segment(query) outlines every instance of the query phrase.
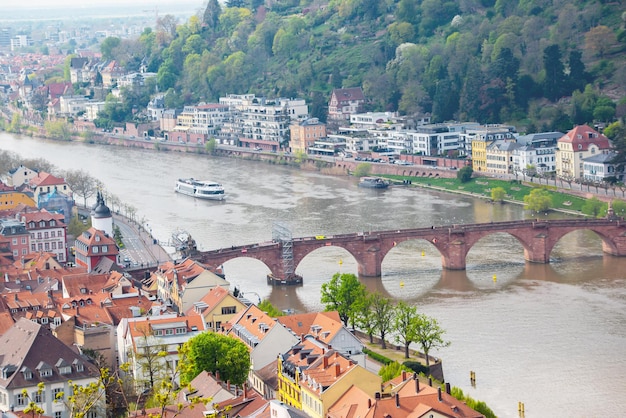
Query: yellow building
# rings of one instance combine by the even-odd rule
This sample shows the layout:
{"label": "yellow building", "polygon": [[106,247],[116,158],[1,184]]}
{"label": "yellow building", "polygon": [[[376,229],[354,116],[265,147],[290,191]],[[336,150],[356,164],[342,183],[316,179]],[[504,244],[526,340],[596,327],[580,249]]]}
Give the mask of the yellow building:
{"label": "yellow building", "polygon": [[474,171],[483,172],[487,171],[487,147],[494,142],[498,140],[504,140],[511,141],[515,140],[514,127],[502,125],[484,125],[473,128],[468,128],[460,136],[461,141],[467,145],[470,145],[468,152],[472,159],[472,167]]}
{"label": "yellow building", "polygon": [[581,125],[575,127],[557,141],[556,162],[556,173],[559,178],[574,180],[582,179],[583,174],[583,160],[594,155],[609,152],[611,146],[607,137],[586,125]]}
{"label": "yellow building", "polygon": [[381,389],[381,377],[354,363],[332,349],[327,351],[310,365],[307,369],[302,371],[302,377],[300,381],[302,411],[315,418],[325,418],[329,409],[351,386],[356,386],[372,397]]}
{"label": "yellow building", "polygon": [[12,191],[2,191],[0,194],[0,209],[13,209],[22,204],[31,207],[36,208],[37,206],[33,198],[29,196],[22,192]]}
{"label": "yellow building", "polygon": [[277,365],[278,373],[278,399],[282,402],[298,409],[302,409],[300,381],[302,378],[302,371],[307,369],[311,360],[323,355],[326,349],[324,344],[312,337],[307,337],[293,347],[287,352],[278,356],[278,361]]}
{"label": "yellow building", "polygon": [[519,146],[512,140],[497,140],[486,147],[485,156],[486,154],[486,164],[485,171],[492,173],[505,174],[512,172],[513,164],[513,151]]}
{"label": "yellow building", "polygon": [[292,152],[302,152],[307,153],[308,148],[312,146],[315,142],[321,138],[325,138],[327,134],[326,131],[326,125],[318,120],[317,118],[310,118],[305,120],[295,122],[290,125],[290,147]]}
{"label": "yellow building", "polygon": [[246,309],[246,307],[240,300],[235,297],[226,289],[220,286],[217,286],[212,288],[199,302],[195,302],[192,307],[184,314],[188,315],[192,310],[199,314],[203,317],[205,324],[207,330],[218,332],[223,324],[227,323],[237,314]]}

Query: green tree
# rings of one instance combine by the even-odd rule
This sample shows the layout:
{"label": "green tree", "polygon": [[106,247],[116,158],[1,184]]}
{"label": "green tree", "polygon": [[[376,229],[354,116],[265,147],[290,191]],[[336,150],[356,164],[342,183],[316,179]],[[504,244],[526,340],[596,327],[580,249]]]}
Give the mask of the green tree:
{"label": "green tree", "polygon": [[402,373],[403,367],[399,362],[395,361],[381,367],[378,373],[381,377],[383,382],[386,382],[398,376]]}
{"label": "green tree", "polygon": [[357,177],[365,177],[371,174],[372,165],[368,163],[359,163],[355,168],[353,175]]}
{"label": "green tree", "polygon": [[598,217],[602,211],[606,209],[606,204],[601,201],[596,197],[588,198],[582,206],[581,210],[584,214],[589,215],[594,217]]}
{"label": "green tree", "polygon": [[64,120],[57,120],[55,121],[48,121],[44,122],[44,128],[49,135],[54,138],[59,139],[66,140],[66,141],[71,139],[71,130],[69,124]]}
{"label": "green tree", "polygon": [[395,308],[395,314],[393,320],[393,329],[395,332],[395,341],[404,345],[405,358],[409,359],[409,345],[416,340],[416,330],[418,315],[416,307],[409,305],[403,301],[399,301]]}
{"label": "green tree", "polygon": [[360,330],[364,331],[368,335],[370,343],[373,343],[373,337],[376,330],[376,326],[373,309],[372,308],[372,294],[368,294],[355,303],[355,321]]}
{"label": "green tree", "polygon": [[381,349],[387,349],[386,340],[386,336],[393,328],[392,322],[394,315],[394,306],[389,298],[384,297],[379,291],[372,294],[372,303],[371,307],[374,315],[374,322],[378,335],[381,339]]}
{"label": "green tree", "polygon": [[181,371],[181,384],[186,385],[204,370],[214,373],[219,372],[221,378],[236,385],[241,385],[246,381],[250,368],[250,356],[246,345],[241,341],[232,337],[212,332],[205,332],[190,339],[181,347],[179,356],[183,365]]}
{"label": "green tree", "polygon": [[284,316],[284,313],[280,310],[275,307],[268,299],[265,299],[258,304],[258,308],[260,309],[271,317],[273,318],[281,316]]}
{"label": "green tree", "polygon": [[106,60],[110,60],[114,59],[114,51],[121,43],[121,39],[117,37],[106,37],[100,45],[100,51],[102,54],[102,58]]}
{"label": "green tree", "polygon": [[424,314],[418,314],[418,317],[416,321],[416,337],[415,342],[420,345],[426,358],[426,365],[429,366],[430,364],[429,354],[432,349],[446,347],[450,345],[449,341],[444,340],[443,336],[446,332],[439,325],[437,320]]}
{"label": "green tree", "polygon": [[530,210],[534,212],[540,212],[549,210],[552,206],[552,198],[550,194],[546,189],[540,188],[534,188],[528,195],[524,196],[524,207],[526,210]]}
{"label": "green tree", "polygon": [[566,82],[566,78],[563,65],[561,51],[557,44],[545,47],[543,60],[545,73],[545,77],[543,85],[544,95],[550,100],[555,101],[563,95]]}
{"label": "green tree", "polygon": [[216,152],[217,148],[217,142],[215,138],[211,138],[206,142],[205,146],[205,150],[210,154],[214,154]]}
{"label": "green tree", "polygon": [[355,308],[363,298],[365,298],[367,293],[365,285],[361,283],[356,275],[336,273],[329,282],[323,283],[321,287],[321,301],[325,306],[325,311],[337,311],[341,320],[346,327],[350,323],[354,328],[355,318]]}
{"label": "green tree", "polygon": [[20,133],[22,128],[21,121],[21,117],[19,113],[15,112],[12,116],[11,121],[8,128],[8,131],[12,133]]}
{"label": "green tree", "polygon": [[506,191],[504,188],[500,187],[495,187],[491,189],[491,197],[492,201],[497,202],[503,202],[504,198],[506,195]]}
{"label": "green tree", "polygon": [[462,183],[466,183],[470,181],[472,177],[473,173],[473,169],[472,167],[468,165],[463,167],[457,171],[457,179]]}

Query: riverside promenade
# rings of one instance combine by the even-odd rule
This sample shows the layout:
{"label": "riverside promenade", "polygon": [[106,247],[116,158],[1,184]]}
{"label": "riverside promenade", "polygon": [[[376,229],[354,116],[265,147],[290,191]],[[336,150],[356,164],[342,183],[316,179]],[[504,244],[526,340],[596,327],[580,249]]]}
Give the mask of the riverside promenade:
{"label": "riverside promenade", "polygon": [[137,260],[126,270],[134,270],[155,267],[165,262],[172,260],[172,257],[145,228],[133,221],[119,214],[113,213],[114,224],[118,226],[122,234],[122,241],[131,258]]}

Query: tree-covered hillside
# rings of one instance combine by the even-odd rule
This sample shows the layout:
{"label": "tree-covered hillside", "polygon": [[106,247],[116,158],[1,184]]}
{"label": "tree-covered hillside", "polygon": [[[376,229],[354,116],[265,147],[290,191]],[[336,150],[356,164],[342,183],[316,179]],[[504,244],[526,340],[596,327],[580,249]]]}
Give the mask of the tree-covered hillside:
{"label": "tree-covered hillside", "polygon": [[138,68],[143,58],[149,70],[158,72],[158,88],[166,93],[167,106],[213,101],[228,93],[308,98],[312,114],[324,120],[326,103],[333,88],[361,86],[370,102],[368,111],[398,110],[401,114],[432,113],[434,120],[474,120],[484,123],[511,122],[530,132],[541,129],[567,130],[575,123],[611,121],[621,110],[626,82],[626,14],[620,1],[507,0],[231,0],[223,6],[216,0],[209,0],[206,8],[187,22],[177,24],[171,16],[162,17],[155,32],[147,29],[137,41],[104,42],[103,56],[117,59],[128,66]]}

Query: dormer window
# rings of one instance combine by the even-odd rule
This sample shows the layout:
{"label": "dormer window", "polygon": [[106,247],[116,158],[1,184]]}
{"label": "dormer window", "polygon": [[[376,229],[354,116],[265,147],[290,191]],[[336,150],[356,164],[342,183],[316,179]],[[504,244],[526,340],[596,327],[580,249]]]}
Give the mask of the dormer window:
{"label": "dormer window", "polygon": [[82,372],[84,369],[84,365],[77,359],[75,359],[73,363],[74,367],[77,372]]}
{"label": "dormer window", "polygon": [[51,220],[50,222],[50,226],[56,226],[56,222],[55,220]]}
{"label": "dormer window", "polygon": [[101,239],[99,235],[96,235],[95,240],[97,242],[99,242]]}
{"label": "dormer window", "polygon": [[103,245],[102,248],[102,252],[104,253],[108,252],[108,247],[107,245]]}
{"label": "dormer window", "polygon": [[23,375],[25,380],[32,380],[33,376],[32,372],[30,369],[26,368],[25,367],[22,371]]}
{"label": "dormer window", "polygon": [[41,226],[42,228],[46,226],[45,223],[45,221],[40,221],[39,224],[40,228]]}

